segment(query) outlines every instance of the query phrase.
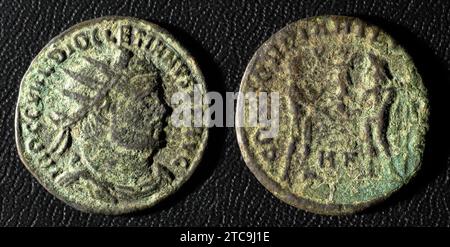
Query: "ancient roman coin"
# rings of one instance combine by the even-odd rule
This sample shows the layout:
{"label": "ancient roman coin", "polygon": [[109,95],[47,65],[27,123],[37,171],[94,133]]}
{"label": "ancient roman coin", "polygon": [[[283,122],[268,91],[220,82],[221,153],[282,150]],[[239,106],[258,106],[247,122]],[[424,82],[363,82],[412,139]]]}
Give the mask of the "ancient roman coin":
{"label": "ancient roman coin", "polygon": [[175,127],[170,119],[176,106],[171,103],[172,96],[178,92],[191,95],[197,84],[201,94],[205,94],[204,79],[197,65],[187,51],[166,31],[152,23],[128,17],[105,17],[84,22],[69,29],[50,41],[32,62],[21,83],[16,112],[16,141],[21,160],[43,186],[54,195],[75,208],[85,211],[109,214],[119,214],[150,207],[177,190],[191,175],[200,161],[207,139],[207,129],[203,127]]}
{"label": "ancient roman coin", "polygon": [[[245,162],[260,182],[278,198],[298,208],[321,214],[347,214],[361,210],[389,196],[412,178],[419,169],[424,148],[424,139],[428,126],[428,107],[427,94],[421,78],[410,56],[385,32],[356,18],[337,16],[322,16],[305,19],[291,24],[275,34],[259,48],[247,67],[240,86],[241,98],[238,104],[237,124],[237,137]],[[270,138],[261,134],[268,129],[266,125],[246,126],[248,113],[255,110],[249,108],[244,94],[250,92],[279,92],[279,126],[277,134]]]}

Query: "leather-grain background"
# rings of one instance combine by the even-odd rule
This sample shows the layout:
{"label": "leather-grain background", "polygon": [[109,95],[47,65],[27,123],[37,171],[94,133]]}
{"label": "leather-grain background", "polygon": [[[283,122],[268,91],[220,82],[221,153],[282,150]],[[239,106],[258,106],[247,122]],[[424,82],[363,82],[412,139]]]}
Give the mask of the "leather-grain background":
{"label": "leather-grain background", "polygon": [[[0,0],[0,226],[450,226],[450,214],[449,123],[446,117],[450,99],[449,92],[450,2],[445,0],[431,1],[344,1],[340,0],[294,1],[192,1],[160,0],[108,1],[104,0],[88,1]],[[429,94],[431,105],[430,130],[427,137],[427,145],[422,169],[414,180],[386,201],[356,215],[337,217],[315,215],[289,206],[277,199],[264,189],[250,172],[242,159],[233,128],[211,128],[211,137],[203,160],[193,176],[177,193],[151,209],[136,213],[119,216],[108,216],[83,213],[69,207],[48,193],[37,182],[21,163],[17,154],[14,138],[14,113],[20,81],[31,61],[50,39],[78,22],[107,15],[133,16],[153,22],[170,31],[198,61],[207,81],[208,89],[221,92],[237,91],[246,66],[256,49],[275,32],[290,22],[306,17],[330,14],[356,16],[380,26],[396,38],[412,55],[422,75]]]}

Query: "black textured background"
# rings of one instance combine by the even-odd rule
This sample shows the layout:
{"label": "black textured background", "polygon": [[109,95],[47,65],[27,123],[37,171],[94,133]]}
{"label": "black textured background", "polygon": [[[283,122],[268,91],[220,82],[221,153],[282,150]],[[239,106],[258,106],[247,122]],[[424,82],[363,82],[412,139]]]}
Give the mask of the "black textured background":
{"label": "black textured background", "polygon": [[[413,225],[450,226],[450,203],[449,132],[450,124],[446,118],[450,99],[449,92],[450,2],[445,0],[435,1],[344,1],[340,0],[330,1],[211,1],[146,1],[142,0],[128,1],[88,1],[0,0],[0,188],[0,226],[172,226],[409,226]],[[190,181],[177,193],[154,208],[130,215],[114,216],[93,215],[77,211],[57,200],[41,187],[19,161],[14,141],[14,110],[20,81],[32,59],[51,38],[78,22],[107,15],[133,16],[154,22],[167,29],[196,57],[206,78],[209,89],[222,92],[237,90],[246,65],[254,52],[269,36],[288,23],[307,16],[333,14],[357,16],[383,27],[401,42],[411,53],[424,78],[431,101],[431,127],[428,137],[423,169],[413,182],[385,202],[357,215],[341,217],[332,217],[315,215],[290,207],[275,198],[261,186],[247,168],[241,157],[233,129],[213,129],[206,157]]]}

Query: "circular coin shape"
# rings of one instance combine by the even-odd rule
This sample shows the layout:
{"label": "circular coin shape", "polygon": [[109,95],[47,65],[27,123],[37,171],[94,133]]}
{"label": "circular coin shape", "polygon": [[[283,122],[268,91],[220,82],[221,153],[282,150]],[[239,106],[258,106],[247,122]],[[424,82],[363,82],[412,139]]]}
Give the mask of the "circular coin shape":
{"label": "circular coin shape", "polygon": [[207,129],[203,127],[175,126],[171,119],[177,106],[171,100],[176,93],[191,95],[195,87],[201,96],[206,94],[204,78],[193,59],[168,32],[152,23],[128,17],[105,17],[80,23],[55,38],[36,56],[21,83],[16,112],[16,141],[21,160],[43,186],[54,195],[74,207],[84,211],[108,214],[119,214],[150,207],[177,190],[191,175],[201,159],[207,140]]}
{"label": "circular coin shape", "polygon": [[[335,215],[352,213],[363,209],[387,197],[408,182],[419,169],[424,148],[424,140],[428,125],[428,105],[426,90],[410,56],[385,32],[356,18],[340,16],[319,16],[298,21],[287,26],[275,34],[259,48],[246,69],[240,88],[236,119],[238,140],[245,162],[260,182],[277,197],[291,205],[314,213]],[[270,121],[262,121],[261,115],[251,121],[254,112],[266,113]],[[249,103],[253,92],[259,109],[251,109],[257,105]],[[266,95],[265,101],[260,95]]]}

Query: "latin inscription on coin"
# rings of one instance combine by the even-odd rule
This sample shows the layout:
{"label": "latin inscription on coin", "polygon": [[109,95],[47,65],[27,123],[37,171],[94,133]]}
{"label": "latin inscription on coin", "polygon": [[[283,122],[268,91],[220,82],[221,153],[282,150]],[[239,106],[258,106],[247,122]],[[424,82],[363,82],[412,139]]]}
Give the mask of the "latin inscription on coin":
{"label": "latin inscription on coin", "polygon": [[[424,147],[424,136],[427,130],[428,106],[425,89],[420,76],[409,55],[388,35],[378,28],[351,17],[325,16],[306,19],[289,25],[271,37],[256,53],[247,68],[240,88],[241,92],[280,92],[280,126],[277,137],[265,139],[259,137],[263,127],[249,127],[237,128],[238,140],[246,163],[259,180],[276,196],[293,205],[313,212],[327,214],[343,214],[358,211],[388,196],[410,180],[419,168]],[[244,116],[248,115],[248,108],[243,107]]]}
{"label": "latin inscription on coin", "polygon": [[[196,167],[202,155],[207,137],[207,128],[174,127],[170,120],[174,107],[170,102],[171,97],[176,91],[192,95],[194,84],[204,85],[204,79],[196,64],[188,53],[165,31],[156,25],[136,19],[121,17],[105,17],[76,25],[54,39],[37,55],[25,75],[21,84],[16,116],[16,140],[21,159],[44,187],[64,201],[81,210],[110,214],[117,214],[150,207],[176,190],[188,179]],[[203,86],[200,93],[205,94]]]}

